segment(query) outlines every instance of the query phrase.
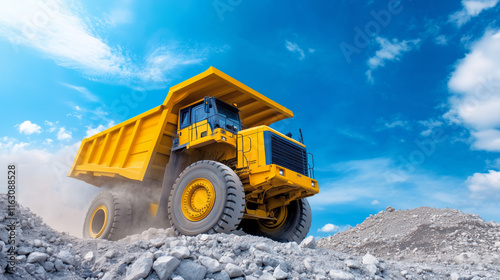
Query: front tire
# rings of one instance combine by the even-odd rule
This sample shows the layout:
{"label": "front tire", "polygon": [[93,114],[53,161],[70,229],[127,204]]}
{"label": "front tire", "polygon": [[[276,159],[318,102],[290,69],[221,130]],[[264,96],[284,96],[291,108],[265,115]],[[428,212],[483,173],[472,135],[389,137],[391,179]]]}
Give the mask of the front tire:
{"label": "front tire", "polygon": [[232,169],[221,163],[213,161],[203,160],[205,161],[199,161],[187,167],[178,177],[170,193],[168,217],[171,225],[178,234],[189,235],[191,236],[206,233],[212,234],[217,233],[229,233],[237,228],[243,215],[245,208],[245,199],[243,186],[239,178]]}
{"label": "front tire", "polygon": [[312,222],[311,208],[306,198],[293,201],[288,205],[274,209],[275,213],[276,221],[261,219],[256,220],[248,219],[243,220],[240,225],[241,229],[248,234],[267,237],[280,242],[295,242],[300,243],[308,234]]}
{"label": "front tire", "polygon": [[83,235],[84,238],[97,239],[118,240],[126,236],[131,224],[132,209],[129,201],[122,196],[106,190],[97,195],[92,202],[89,208],[84,222]]}

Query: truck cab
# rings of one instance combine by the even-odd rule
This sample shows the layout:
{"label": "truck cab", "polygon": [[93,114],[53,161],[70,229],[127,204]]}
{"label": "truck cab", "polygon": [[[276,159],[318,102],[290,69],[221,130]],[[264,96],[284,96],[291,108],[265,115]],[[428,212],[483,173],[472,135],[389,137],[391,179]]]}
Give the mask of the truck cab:
{"label": "truck cab", "polygon": [[[224,143],[231,139],[236,139],[236,135],[242,128],[242,124],[239,111],[236,106],[236,104],[230,105],[214,97],[206,96],[202,102],[197,102],[181,108],[179,114],[178,129],[173,144],[173,151],[179,150],[184,148],[188,149],[192,147],[200,147],[219,142]],[[236,143],[232,140],[234,147]]]}

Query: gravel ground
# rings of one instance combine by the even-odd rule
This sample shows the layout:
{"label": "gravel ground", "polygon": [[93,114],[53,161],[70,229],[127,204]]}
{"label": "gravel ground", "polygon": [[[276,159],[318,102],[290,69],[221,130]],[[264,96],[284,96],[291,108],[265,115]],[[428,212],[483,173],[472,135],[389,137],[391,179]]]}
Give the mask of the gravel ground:
{"label": "gravel ground", "polygon": [[[478,260],[473,262],[469,256],[463,262],[445,261],[433,261],[406,253],[403,260],[396,260],[397,251],[390,252],[387,243],[380,242],[381,246],[374,245],[370,247],[346,246],[352,242],[347,234],[353,232],[356,228],[330,238],[320,240],[317,245],[313,237],[306,238],[301,244],[291,243],[279,243],[265,238],[245,235],[240,232],[233,234],[199,235],[194,237],[176,236],[171,229],[149,229],[141,234],[130,236],[118,241],[92,240],[79,239],[55,231],[43,223],[42,219],[21,206],[16,230],[17,252],[16,272],[12,274],[6,271],[8,231],[3,229],[11,222],[7,217],[6,195],[1,194],[0,200],[0,280],[7,279],[196,279],[475,279],[500,279],[496,244],[490,242],[490,231],[495,233],[494,238],[498,239],[498,224],[486,223],[474,215],[475,223],[450,222],[451,218],[467,215],[454,210],[446,210],[453,214],[447,222],[442,219],[442,215],[429,208],[429,212],[418,212],[430,216],[421,220],[423,221],[437,215],[427,226],[438,225],[436,231],[443,232],[440,228],[446,223],[451,227],[457,227],[458,232],[450,237],[450,244],[430,244],[434,248],[445,248],[454,242],[462,244],[467,251],[478,255]],[[393,223],[387,221],[371,234],[367,234],[377,226],[359,228],[358,233],[365,239],[363,232],[370,236],[372,242],[386,234],[398,232],[397,228],[404,225],[396,214],[405,213],[402,217],[408,219],[416,214],[406,215],[405,211],[388,211],[377,215],[391,215]],[[496,249],[480,251],[462,235],[463,231],[473,233],[469,228],[482,226],[488,224],[487,231],[482,233],[486,242],[476,241],[483,249],[489,246]],[[424,239],[430,242],[441,240],[435,237]],[[376,216],[368,219],[361,226],[371,220],[380,219]],[[462,253],[457,249],[455,256]],[[415,248],[410,246],[409,253]],[[489,251],[490,257],[484,257]],[[357,244],[361,244],[359,236]]]}

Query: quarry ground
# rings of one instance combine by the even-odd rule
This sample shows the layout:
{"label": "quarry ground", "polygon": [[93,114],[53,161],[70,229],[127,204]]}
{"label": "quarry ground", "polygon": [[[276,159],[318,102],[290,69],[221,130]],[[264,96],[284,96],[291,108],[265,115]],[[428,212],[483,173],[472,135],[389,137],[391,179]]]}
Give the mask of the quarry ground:
{"label": "quarry ground", "polygon": [[[27,208],[18,205],[16,216],[15,231],[10,230],[12,220],[7,211],[7,196],[0,194],[0,279],[177,279],[399,279],[500,279],[500,223],[486,222],[477,216],[450,209],[420,208],[402,211],[389,208],[368,218],[362,223],[348,230],[315,242],[313,237],[306,238],[301,244],[291,243],[278,243],[266,238],[246,235],[240,232],[233,234],[199,235],[194,237],[176,236],[171,229],[151,229],[118,241],[92,240],[79,239],[53,230]],[[10,252],[9,235],[14,232],[17,244],[16,250]],[[10,272],[7,261],[11,258],[15,259],[16,272]]]}

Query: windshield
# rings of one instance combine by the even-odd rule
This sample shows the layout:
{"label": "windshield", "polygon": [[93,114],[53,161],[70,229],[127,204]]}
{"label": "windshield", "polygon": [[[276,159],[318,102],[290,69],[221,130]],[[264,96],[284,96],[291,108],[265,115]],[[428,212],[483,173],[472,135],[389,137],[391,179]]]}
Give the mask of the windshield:
{"label": "windshield", "polygon": [[228,130],[237,131],[241,130],[240,118],[239,117],[238,110],[229,106],[229,105],[225,104],[221,102],[217,102],[217,107],[218,113],[220,117],[219,119],[221,127]]}

